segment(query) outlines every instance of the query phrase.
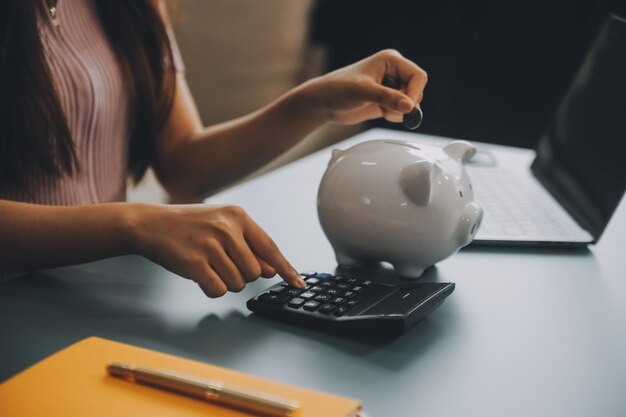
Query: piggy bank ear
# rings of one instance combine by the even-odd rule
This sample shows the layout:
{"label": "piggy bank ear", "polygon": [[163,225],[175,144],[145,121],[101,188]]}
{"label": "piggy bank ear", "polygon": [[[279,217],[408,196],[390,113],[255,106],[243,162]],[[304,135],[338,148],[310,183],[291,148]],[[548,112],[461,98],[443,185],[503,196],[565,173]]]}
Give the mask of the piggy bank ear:
{"label": "piggy bank ear", "polygon": [[434,176],[440,169],[437,165],[432,162],[423,160],[414,163],[402,169],[400,173],[400,186],[410,200],[420,206],[427,206],[430,202],[432,184],[432,180]]}
{"label": "piggy bank ear", "polygon": [[458,160],[464,163],[469,161],[476,153],[476,148],[470,143],[466,141],[458,140],[449,143],[443,147],[443,150],[447,155],[456,160]]}
{"label": "piggy bank ear", "polygon": [[339,160],[341,156],[345,153],[343,150],[337,149],[333,149],[332,152],[331,158],[328,163],[328,168],[329,168]]}

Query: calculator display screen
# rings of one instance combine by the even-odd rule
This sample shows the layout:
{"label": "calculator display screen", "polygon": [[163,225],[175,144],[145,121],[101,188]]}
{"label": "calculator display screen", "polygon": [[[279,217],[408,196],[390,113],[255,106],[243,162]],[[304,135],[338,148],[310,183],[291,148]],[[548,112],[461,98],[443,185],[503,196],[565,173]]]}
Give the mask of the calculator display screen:
{"label": "calculator display screen", "polygon": [[368,315],[374,315],[397,314],[407,315],[412,310],[418,306],[424,301],[428,299],[433,292],[433,288],[427,285],[421,287],[405,289],[400,289],[384,299],[382,302],[376,304],[371,308],[366,310],[361,314]]}

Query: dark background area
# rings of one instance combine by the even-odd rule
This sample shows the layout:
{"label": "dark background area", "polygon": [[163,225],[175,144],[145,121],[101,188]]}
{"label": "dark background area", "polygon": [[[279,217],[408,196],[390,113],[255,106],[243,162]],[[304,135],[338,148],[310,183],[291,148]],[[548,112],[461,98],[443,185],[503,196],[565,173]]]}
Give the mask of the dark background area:
{"label": "dark background area", "polygon": [[[626,1],[558,0],[530,0],[526,1],[488,0],[467,1],[455,0],[426,1],[418,0],[318,0],[313,16],[312,41],[325,46],[328,51],[328,71],[346,65],[382,49],[395,48],[429,72],[429,80],[422,105],[425,116],[420,132],[452,137],[526,147],[535,147],[581,63],[602,21],[610,13],[626,16]],[[372,122],[372,126],[398,127],[383,120]]]}

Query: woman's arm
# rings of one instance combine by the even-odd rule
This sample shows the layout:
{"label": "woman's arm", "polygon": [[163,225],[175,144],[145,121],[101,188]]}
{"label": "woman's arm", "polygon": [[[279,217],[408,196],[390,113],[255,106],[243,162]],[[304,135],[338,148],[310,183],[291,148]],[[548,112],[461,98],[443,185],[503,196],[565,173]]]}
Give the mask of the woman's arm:
{"label": "woman's arm", "polygon": [[[173,197],[183,200],[198,200],[226,185],[251,173],[272,160],[291,147],[313,130],[328,121],[337,121],[349,124],[380,117],[397,122],[421,100],[426,80],[426,73],[413,63],[405,59],[397,51],[383,51],[350,66],[311,80],[295,88],[258,111],[228,122],[209,127],[203,127],[195,104],[183,75],[178,73],[177,91],[171,114],[157,143],[158,162],[155,169],[160,180]],[[382,86],[382,78],[389,75],[404,86],[400,91]]]}
{"label": "woman's arm", "polygon": [[304,283],[296,271],[284,258],[273,241],[241,208],[234,206],[173,206],[119,203],[77,206],[45,206],[0,200],[0,272],[22,272],[81,263],[126,254],[142,255],[179,275],[197,282],[204,292],[211,297],[221,296],[227,291],[241,292],[246,283],[261,277],[271,277],[278,273],[293,286],[303,287]]}
{"label": "woman's arm", "polygon": [[127,210],[127,204],[114,203],[91,206],[47,206],[0,200],[0,272],[21,272],[81,263],[99,259],[132,253],[133,247],[131,236],[131,211]]}

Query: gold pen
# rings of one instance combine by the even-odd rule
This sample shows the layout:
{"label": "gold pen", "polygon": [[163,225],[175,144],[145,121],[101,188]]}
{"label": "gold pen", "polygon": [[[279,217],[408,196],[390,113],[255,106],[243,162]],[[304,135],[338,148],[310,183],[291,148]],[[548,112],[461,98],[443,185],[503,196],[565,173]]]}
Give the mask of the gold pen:
{"label": "gold pen", "polygon": [[299,409],[299,403],[297,402],[249,390],[226,385],[217,381],[210,381],[170,371],[150,369],[122,363],[109,363],[106,368],[110,375],[135,383],[139,383],[198,398],[217,404],[231,407],[265,416],[278,417],[287,417],[296,416]]}

